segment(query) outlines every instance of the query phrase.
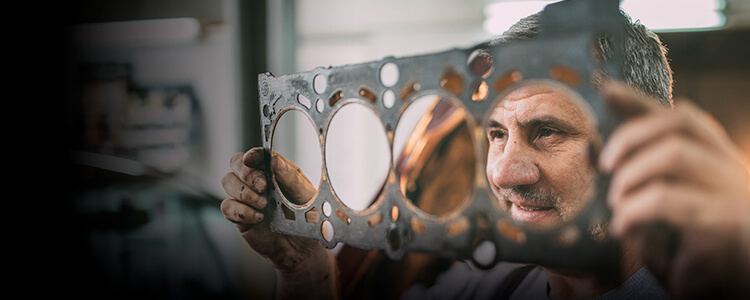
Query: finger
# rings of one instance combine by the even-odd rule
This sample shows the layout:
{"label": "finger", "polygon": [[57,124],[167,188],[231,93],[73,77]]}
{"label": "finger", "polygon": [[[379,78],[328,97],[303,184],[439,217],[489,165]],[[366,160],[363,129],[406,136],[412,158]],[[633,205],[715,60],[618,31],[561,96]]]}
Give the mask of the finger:
{"label": "finger", "polygon": [[260,223],[263,219],[264,215],[260,212],[247,205],[232,198],[229,198],[222,201],[220,208],[222,213],[226,219],[244,228]]}
{"label": "finger", "polygon": [[[267,185],[267,178],[265,173],[260,169],[249,167],[243,163],[245,159],[244,158],[246,153],[240,153],[238,152],[233,155],[230,161],[231,168],[236,176],[242,181],[259,193],[264,193],[266,189]],[[254,154],[249,156],[255,156]]]}
{"label": "finger", "polygon": [[609,173],[638,148],[668,134],[677,133],[696,139],[699,143],[709,145],[733,157],[737,157],[736,152],[727,150],[733,148],[727,138],[721,136],[727,136],[711,123],[704,113],[700,113],[699,109],[688,103],[682,103],[676,111],[664,111],[657,113],[652,113],[629,121],[615,131],[609,139],[599,157],[599,163],[602,170]]}
{"label": "finger", "polygon": [[626,194],[639,187],[655,180],[681,180],[694,185],[711,188],[722,185],[721,178],[726,178],[720,174],[729,171],[716,166],[721,165],[714,154],[688,139],[681,136],[673,135],[667,138],[658,141],[635,153],[614,172],[608,193],[608,202],[615,210],[620,204],[617,200]]}
{"label": "finger", "polygon": [[249,150],[243,154],[242,159],[242,163],[247,166],[251,168],[260,169],[266,168],[264,164],[266,156],[266,152],[264,148],[260,147],[256,147]]}
{"label": "finger", "polygon": [[264,209],[268,203],[265,195],[261,194],[254,190],[239,178],[232,172],[228,172],[222,180],[222,186],[229,196],[232,197],[238,201],[256,208],[257,209]]}
{"label": "finger", "polygon": [[271,169],[282,192],[289,200],[297,204],[303,204],[308,202],[313,197],[316,192],[316,189],[304,175],[299,167],[295,164],[282,156],[278,154],[274,154],[271,158]]}
{"label": "finger", "polygon": [[690,185],[673,183],[658,179],[635,191],[625,195],[618,201],[620,205],[614,210],[611,222],[611,230],[614,235],[621,237],[627,235],[639,226],[659,221],[670,223],[679,227],[695,218],[697,214],[696,209],[703,207],[700,199],[712,199],[708,195],[704,195],[700,190]]}

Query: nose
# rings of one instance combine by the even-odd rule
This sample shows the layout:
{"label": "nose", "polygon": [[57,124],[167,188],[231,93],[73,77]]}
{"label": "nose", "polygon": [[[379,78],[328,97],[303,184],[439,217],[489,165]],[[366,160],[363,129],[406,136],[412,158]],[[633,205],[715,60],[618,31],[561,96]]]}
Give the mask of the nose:
{"label": "nose", "polygon": [[513,142],[506,145],[503,152],[496,156],[493,161],[488,161],[487,171],[490,181],[497,187],[503,189],[509,189],[517,186],[530,185],[538,182],[540,178],[540,171],[533,158],[533,150],[522,146],[521,143]]}

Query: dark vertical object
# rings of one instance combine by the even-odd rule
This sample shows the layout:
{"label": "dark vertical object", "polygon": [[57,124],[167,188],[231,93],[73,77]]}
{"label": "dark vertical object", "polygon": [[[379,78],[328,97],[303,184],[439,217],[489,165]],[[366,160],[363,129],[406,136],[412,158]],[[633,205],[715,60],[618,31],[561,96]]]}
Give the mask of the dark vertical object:
{"label": "dark vertical object", "polygon": [[240,91],[241,129],[241,134],[240,148],[244,150],[261,145],[259,110],[258,112],[259,100],[257,81],[257,74],[267,71],[267,37],[266,0],[255,0],[253,1],[238,1],[239,45],[240,85]]}
{"label": "dark vertical object", "polygon": [[[281,28],[281,37],[279,37],[280,42],[278,46],[282,49],[278,49],[281,54],[284,64],[280,66],[283,74],[289,74],[296,71],[296,9],[295,0],[285,0],[280,2],[281,8],[280,15],[276,16],[282,19],[275,23]],[[269,24],[272,24],[269,19]]]}

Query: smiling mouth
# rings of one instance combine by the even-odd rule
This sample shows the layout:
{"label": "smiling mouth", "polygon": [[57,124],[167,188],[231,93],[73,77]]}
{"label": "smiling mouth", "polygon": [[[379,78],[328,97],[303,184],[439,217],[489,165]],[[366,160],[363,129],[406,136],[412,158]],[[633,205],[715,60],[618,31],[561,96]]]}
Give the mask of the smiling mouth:
{"label": "smiling mouth", "polygon": [[545,211],[554,209],[554,207],[553,206],[545,207],[532,207],[524,206],[513,203],[511,203],[511,204],[524,211],[532,212],[541,211]]}
{"label": "smiling mouth", "polygon": [[508,199],[505,199],[506,203],[507,203],[508,207],[515,207],[521,210],[530,212],[551,210],[555,209],[555,205],[549,205],[552,203],[536,203],[528,201],[520,200],[512,201]]}
{"label": "smiling mouth", "polygon": [[528,203],[506,201],[510,208],[510,212],[513,219],[530,224],[537,224],[556,223],[555,219],[559,217],[559,215],[555,206],[547,206],[530,204]]}

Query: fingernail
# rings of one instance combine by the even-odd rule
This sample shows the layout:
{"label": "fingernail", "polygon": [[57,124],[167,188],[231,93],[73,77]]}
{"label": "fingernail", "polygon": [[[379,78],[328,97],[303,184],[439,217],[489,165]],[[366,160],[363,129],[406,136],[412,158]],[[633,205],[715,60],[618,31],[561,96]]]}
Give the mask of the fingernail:
{"label": "fingernail", "polygon": [[256,221],[259,222],[263,220],[263,214],[259,212],[256,212],[255,215]]}
{"label": "fingernail", "polygon": [[262,192],[265,190],[266,186],[266,180],[262,177],[257,177],[253,182],[254,187],[258,192]]}
{"label": "fingernail", "polygon": [[265,208],[267,204],[267,201],[265,197],[264,196],[260,196],[258,199],[257,203],[259,207],[257,208],[261,209]]}

